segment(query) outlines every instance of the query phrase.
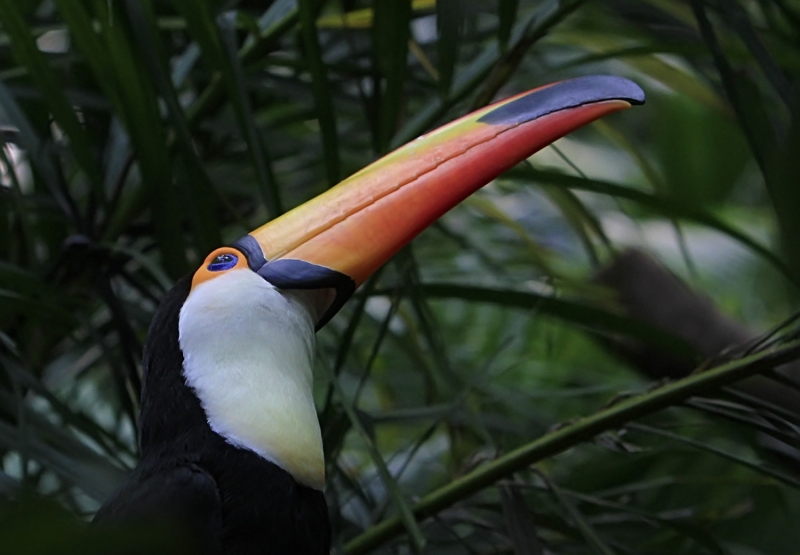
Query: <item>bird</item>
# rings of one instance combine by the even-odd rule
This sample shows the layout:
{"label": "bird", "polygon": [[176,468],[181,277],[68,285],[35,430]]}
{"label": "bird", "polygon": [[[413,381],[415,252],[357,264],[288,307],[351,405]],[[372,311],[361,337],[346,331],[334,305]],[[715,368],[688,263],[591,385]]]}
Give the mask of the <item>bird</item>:
{"label": "bird", "polygon": [[569,132],[607,114],[645,102],[641,88],[625,78],[604,75],[574,78],[522,93],[458,119],[399,148],[319,196],[209,254],[197,271],[179,280],[164,297],[152,321],[145,344],[139,421],[140,461],[129,477],[96,514],[95,524],[168,521],[186,531],[194,552],[212,555],[325,555],[331,550],[331,533],[325,496],[325,465],[321,433],[312,394],[315,332],[327,323],[363,282],[404,245],[453,206],[509,168]]}

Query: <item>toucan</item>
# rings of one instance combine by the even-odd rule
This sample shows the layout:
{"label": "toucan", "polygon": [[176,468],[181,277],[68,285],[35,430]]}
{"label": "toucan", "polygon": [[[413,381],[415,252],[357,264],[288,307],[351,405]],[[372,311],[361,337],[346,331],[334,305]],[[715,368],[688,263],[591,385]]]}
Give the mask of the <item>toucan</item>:
{"label": "toucan", "polygon": [[200,552],[212,554],[328,555],[332,540],[324,492],[325,470],[322,439],[311,389],[316,331],[328,322],[362,283],[404,245],[451,208],[504,171],[565,134],[600,117],[645,102],[642,90],[630,80],[609,76],[590,76],[564,81],[522,93],[458,119],[399,148],[319,196],[208,255],[195,273],[180,280],[165,296],[152,320],[144,350],[139,432],[141,460],[126,482],[100,509],[94,520],[103,523],[166,518],[186,529]]}

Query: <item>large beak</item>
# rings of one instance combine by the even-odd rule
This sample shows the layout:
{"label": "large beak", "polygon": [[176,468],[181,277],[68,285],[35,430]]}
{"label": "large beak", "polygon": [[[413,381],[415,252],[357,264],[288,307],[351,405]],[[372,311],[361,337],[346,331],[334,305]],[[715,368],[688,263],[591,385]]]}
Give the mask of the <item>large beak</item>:
{"label": "large beak", "polygon": [[337,294],[316,325],[320,328],[337,312],[357,287],[403,246],[443,214],[498,175],[564,135],[607,114],[644,103],[644,93],[637,85],[625,79],[607,76],[592,76],[565,81],[532,90],[472,113],[417,139],[382,158],[321,195],[257,229],[233,244],[247,256],[250,267],[279,289],[333,289]]}

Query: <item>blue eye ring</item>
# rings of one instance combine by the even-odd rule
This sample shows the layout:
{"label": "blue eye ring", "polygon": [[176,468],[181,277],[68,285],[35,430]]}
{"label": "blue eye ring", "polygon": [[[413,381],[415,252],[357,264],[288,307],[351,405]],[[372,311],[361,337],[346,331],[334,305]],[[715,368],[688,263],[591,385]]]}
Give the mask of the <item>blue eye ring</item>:
{"label": "blue eye ring", "polygon": [[214,272],[222,271],[230,269],[237,265],[239,257],[231,253],[225,253],[217,256],[212,261],[207,267],[208,270]]}

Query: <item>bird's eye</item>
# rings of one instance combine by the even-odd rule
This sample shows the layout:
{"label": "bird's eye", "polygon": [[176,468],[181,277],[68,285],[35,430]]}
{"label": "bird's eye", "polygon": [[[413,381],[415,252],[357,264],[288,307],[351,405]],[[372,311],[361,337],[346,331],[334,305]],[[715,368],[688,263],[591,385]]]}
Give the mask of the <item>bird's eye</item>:
{"label": "bird's eye", "polygon": [[227,253],[225,254],[221,254],[213,259],[207,268],[210,271],[214,272],[227,270],[237,265],[238,257],[233,254]]}

